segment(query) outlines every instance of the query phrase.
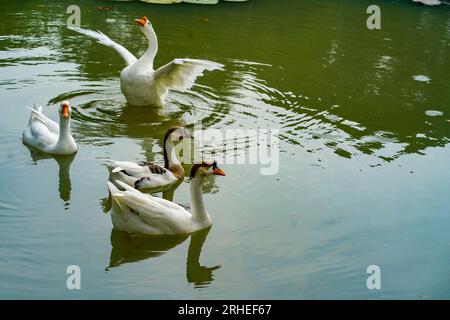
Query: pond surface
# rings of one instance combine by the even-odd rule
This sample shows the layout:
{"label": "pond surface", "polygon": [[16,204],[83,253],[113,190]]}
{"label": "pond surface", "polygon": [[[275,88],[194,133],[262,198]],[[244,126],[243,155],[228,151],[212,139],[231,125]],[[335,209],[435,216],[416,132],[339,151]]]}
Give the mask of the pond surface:
{"label": "pond surface", "polygon": [[[33,1],[3,3],[0,15],[0,215],[0,298],[196,298],[274,298],[413,299],[450,297],[450,144],[450,7],[427,8],[404,1],[382,1],[382,30],[366,29],[366,9],[372,1],[289,1],[253,0],[243,3],[223,3],[213,6],[183,5],[161,6],[135,2],[79,1],[82,27],[100,30],[138,55],[146,50],[146,40],[131,20],[145,14],[152,21],[159,38],[159,51],[155,63],[158,67],[177,57],[210,59],[225,64],[225,70],[206,73],[188,93],[171,92],[165,110],[128,107],[120,91],[118,77],[123,64],[117,53],[65,28],[66,8],[75,1]],[[262,176],[259,165],[222,165],[228,176],[212,181],[205,189],[206,205],[213,218],[213,228],[185,238],[147,239],[112,231],[103,158],[163,162],[161,143],[165,130],[174,125],[191,126],[201,120],[205,128],[279,128],[280,150],[278,174]],[[28,106],[39,103],[52,118],[57,119],[57,104],[69,98],[73,106],[72,130],[81,150],[74,157],[52,158],[27,149],[21,142],[21,133],[29,118]],[[184,205],[190,203],[188,179],[162,195]],[[82,273],[81,290],[66,289],[66,267],[78,264]],[[381,267],[381,290],[368,290],[366,268],[372,264]],[[237,151],[246,152],[245,145],[237,145]]]}

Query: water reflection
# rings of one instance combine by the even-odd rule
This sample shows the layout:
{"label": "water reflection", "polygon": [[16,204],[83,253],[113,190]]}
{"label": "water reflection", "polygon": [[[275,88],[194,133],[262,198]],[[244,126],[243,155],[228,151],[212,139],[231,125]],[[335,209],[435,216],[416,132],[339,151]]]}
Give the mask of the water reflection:
{"label": "water reflection", "polygon": [[[350,33],[346,24],[330,24],[327,17],[317,17],[315,11],[310,12],[315,23],[324,27],[307,28],[303,25],[280,24],[274,17],[268,17],[262,24],[258,22],[258,32],[239,32],[240,38],[231,40],[245,43],[248,50],[235,59],[230,51],[230,37],[214,37],[214,47],[208,34],[198,34],[209,49],[193,47],[188,39],[177,39],[176,45],[169,36],[166,23],[170,21],[165,10],[155,9],[160,20],[156,25],[161,38],[161,61],[170,60],[173,52],[203,56],[211,50],[211,59],[225,63],[226,71],[218,75],[212,74],[205,77],[187,93],[170,92],[167,111],[162,113],[149,108],[139,109],[127,107],[120,93],[118,75],[122,67],[121,58],[109,49],[92,43],[67,30],[59,30],[64,61],[78,63],[77,74],[96,87],[92,92],[90,87],[80,91],[80,106],[74,120],[78,121],[78,130],[85,141],[100,143],[101,137],[122,136],[133,138],[161,137],[169,126],[202,122],[205,128],[227,126],[280,128],[282,142],[305,147],[309,152],[318,153],[324,149],[331,149],[339,156],[347,158],[365,154],[387,162],[407,153],[422,153],[426,147],[445,146],[448,142],[448,122],[445,118],[428,121],[423,111],[437,107],[445,114],[449,99],[440,93],[448,89],[448,82],[442,80],[427,87],[411,79],[417,71],[430,75],[448,67],[448,60],[442,58],[448,55],[448,19],[439,19],[428,13],[416,13],[420,26],[431,39],[423,38],[418,42],[416,29],[412,28],[400,33],[373,34],[369,44],[359,45],[354,51],[354,44],[362,41],[362,35],[352,29]],[[127,13],[109,12],[108,17],[114,19],[114,23],[98,22],[96,10],[85,10],[84,27],[99,28],[116,41],[126,44],[131,51],[139,54],[143,43],[139,31],[129,23],[137,13],[131,7]],[[292,12],[304,12],[311,4],[292,4]],[[243,8],[241,14],[253,22],[255,9]],[[149,157],[154,144],[145,140],[145,152]],[[430,51],[437,52],[433,59],[427,58]],[[306,50],[305,44],[306,39],[313,47]],[[348,10],[341,10],[341,15],[348,17]],[[410,60],[414,62],[414,73],[411,69]],[[432,27],[444,32],[431,32]],[[417,43],[424,43],[423,48],[417,48]],[[267,2],[265,8],[274,5]],[[410,59],[404,59],[406,53]]]}
{"label": "water reflection", "polygon": [[183,181],[184,180],[180,179],[173,185],[166,186],[161,189],[162,188],[158,189],[162,192],[162,198],[173,202],[174,201],[174,197],[175,191],[181,185]]}
{"label": "water reflection", "polygon": [[[96,92],[75,91],[77,92],[66,92],[52,99],[49,103],[55,103],[71,97],[72,109],[73,130],[79,143],[100,146],[114,143],[111,139],[115,139],[123,137],[132,138],[141,145],[145,159],[142,160],[158,163],[162,160],[154,158],[157,153],[154,151],[162,148],[163,137],[168,129],[175,126],[185,126],[185,121],[181,118],[184,112],[176,108],[162,109],[128,106],[121,98],[117,97],[111,100],[104,97],[99,97]],[[133,159],[116,159],[119,160],[127,160],[131,161]]]}
{"label": "water reflection", "polygon": [[[361,268],[347,265],[348,257],[358,257],[370,264],[376,259],[386,264],[395,257],[391,270],[409,270],[410,277],[396,277],[388,296],[394,298],[410,298],[411,278],[425,278],[419,285],[435,297],[448,297],[448,286],[443,285],[448,265],[448,205],[448,170],[442,170],[448,153],[450,102],[450,12],[447,7],[432,9],[413,6],[407,1],[386,1],[384,24],[394,26],[378,32],[367,31],[360,17],[365,11],[364,3],[352,1],[286,1],[285,7],[272,0],[248,1],[246,6],[221,6],[219,10],[204,6],[178,8],[116,2],[114,10],[99,13],[97,4],[84,1],[82,27],[100,30],[138,55],[147,47],[140,31],[129,22],[146,10],[155,23],[161,44],[157,66],[178,56],[200,57],[226,63],[226,72],[206,75],[187,93],[171,93],[165,114],[154,114],[152,110],[129,109],[120,93],[118,77],[123,65],[121,58],[109,49],[78,36],[66,28],[66,9],[70,1],[38,1],[4,1],[0,15],[4,22],[0,42],[0,86],[5,117],[0,118],[2,174],[17,180],[3,179],[1,208],[1,296],[24,298],[58,297],[69,294],[54,275],[61,271],[59,262],[76,260],[93,270],[106,267],[107,262],[91,258],[105,253],[98,230],[110,230],[110,220],[98,217],[97,192],[105,189],[106,169],[93,167],[99,157],[162,161],[161,141],[166,129],[175,124],[191,124],[203,119],[206,127],[225,128],[281,128],[282,150],[292,154],[292,161],[285,161],[276,183],[252,174],[250,170],[233,167],[226,183],[231,201],[223,201],[229,214],[216,224],[214,252],[207,258],[239,262],[236,268],[221,270],[228,281],[210,287],[197,297],[217,298],[258,296],[307,297],[323,297],[323,288],[332,293],[331,298],[360,297],[374,298],[361,285]],[[53,161],[36,160],[38,166],[27,171],[28,156],[18,144],[18,137],[29,115],[22,107],[36,101],[63,100],[62,92],[77,106],[72,129],[80,147],[77,175],[91,177],[87,184],[94,192],[86,192],[86,185],[81,185],[78,209],[88,213],[59,219],[59,207],[26,190],[39,190],[43,182],[33,177],[56,174]],[[121,283],[114,291],[105,286],[105,277],[91,272],[85,274],[94,291],[81,293],[96,297],[114,298],[140,294],[159,297],[179,283],[167,276],[165,259],[147,261],[155,266],[152,276],[161,279],[161,284],[149,287],[138,280],[147,276],[146,270],[136,270],[135,280],[116,270]],[[129,261],[149,259],[146,252],[137,253],[140,244],[126,246],[140,241],[125,239],[111,251],[111,268]],[[202,265],[191,250],[186,263],[186,278],[193,283],[209,282],[215,272]],[[340,158],[325,171],[313,170],[304,175],[299,170],[305,158],[322,158],[326,166],[330,150]],[[400,157],[398,163],[360,174],[347,172],[345,168],[382,163]],[[61,199],[70,199],[70,183],[60,183]],[[159,253],[187,248],[187,241],[182,246],[167,244]],[[273,215],[281,206],[297,209],[283,212],[283,219],[273,219]],[[177,297],[192,297],[183,280]],[[246,243],[253,253],[235,249],[235,243]],[[432,268],[436,277],[423,277],[423,268]],[[410,179],[402,174],[406,167],[415,170]],[[198,23],[198,16],[208,16],[209,23]],[[89,243],[90,255],[79,253]],[[250,193],[232,192],[240,188],[255,191]],[[96,225],[92,228],[72,228],[77,225]],[[315,201],[316,197],[326,194],[326,201]],[[41,217],[46,223],[36,225],[36,217]],[[416,248],[422,249],[428,256],[418,255]],[[163,197],[174,199],[170,189]],[[298,225],[298,210],[304,212]],[[414,156],[428,152],[428,157]],[[71,204],[76,200],[72,192]]]}
{"label": "water reflection", "polygon": [[128,233],[112,229],[110,239],[112,247],[111,251],[109,264],[106,270],[117,267],[127,263],[132,263],[146,260],[150,258],[157,257],[174,248],[185,241],[189,236],[163,237],[153,237],[135,236]]}
{"label": "water reflection", "polygon": [[[361,82],[360,92],[355,96],[353,89],[332,87],[333,91],[340,90],[341,96],[328,96],[323,93],[306,94],[299,90],[282,90],[283,85],[265,77],[273,71],[273,65],[236,60],[227,61],[227,70],[224,74],[224,85],[213,93],[209,87],[200,85],[186,93],[171,92],[166,109],[128,107],[122,97],[117,83],[107,80],[94,89],[63,93],[50,101],[55,102],[71,97],[77,107],[73,107],[74,130],[79,136],[80,143],[103,144],[111,143],[111,137],[126,137],[140,140],[147,160],[154,161],[154,147],[159,146],[166,129],[176,125],[190,126],[200,121],[205,129],[212,127],[259,128],[280,128],[280,139],[288,144],[300,146],[315,154],[326,148],[332,149],[336,155],[349,159],[361,155],[368,155],[382,161],[390,161],[404,154],[413,153],[422,154],[425,148],[446,145],[449,141],[446,116],[429,119],[425,112],[432,107],[419,88],[414,88],[413,78],[410,84],[405,85],[402,110],[396,108],[387,110],[386,104],[394,103],[392,99],[400,98],[389,85],[397,76],[399,58],[388,55],[378,55],[373,58],[372,64]],[[393,119],[405,116],[410,118],[408,125]],[[247,152],[245,144],[237,144],[238,152]],[[382,121],[373,119],[373,113],[383,117]],[[340,56],[332,64],[343,63]],[[382,95],[387,102],[379,101]],[[333,50],[340,48],[336,43]],[[445,111],[437,109],[444,115]]]}
{"label": "water reflection", "polygon": [[200,257],[202,248],[210,230],[210,228],[203,230],[201,230],[191,235],[191,240],[188,251],[186,266],[186,278],[189,283],[193,283],[196,288],[205,287],[210,284],[213,280],[213,272],[221,267],[221,265],[217,265],[210,267],[200,265]]}
{"label": "water reflection", "polygon": [[30,153],[30,155],[34,165],[38,165],[38,162],[43,160],[50,159],[54,159],[58,163],[59,169],[59,174],[58,172],[59,180],[58,185],[59,195],[61,199],[64,203],[66,211],[69,207],[72,187],[71,185],[70,172],[70,167],[76,155],[76,154],[60,156],[62,155],[54,155],[54,156],[42,153],[31,148],[26,146]]}
{"label": "water reflection", "polygon": [[[120,57],[108,48],[93,43],[65,28],[64,4],[58,4],[45,13],[35,14],[33,7],[23,4],[22,10],[30,10],[25,26],[35,26],[28,30],[16,19],[9,19],[11,37],[1,38],[7,63],[6,73],[11,75],[4,81],[12,81],[20,66],[32,62],[54,64],[56,76],[62,81],[85,81],[77,91],[67,93],[81,105],[74,118],[81,143],[109,143],[100,138],[123,136],[133,138],[160,137],[169,126],[202,120],[205,127],[216,126],[274,127],[282,129],[280,137],[285,143],[302,146],[315,153],[327,147],[340,156],[350,158],[363,154],[387,161],[408,153],[422,154],[427,147],[445,146],[448,142],[448,80],[442,70],[449,70],[449,14],[439,9],[432,12],[411,7],[391,7],[393,17],[399,16],[401,28],[370,35],[355,27],[354,8],[347,4],[325,4],[333,7],[340,19],[338,23],[308,2],[292,2],[283,23],[268,12],[278,9],[273,1],[266,1],[263,5],[255,7],[242,6],[239,16],[249,22],[244,31],[239,24],[226,23],[214,12],[208,12],[210,19],[224,22],[191,34],[186,26],[198,22],[197,12],[187,10],[177,17],[181,24],[173,25],[173,12],[165,8],[151,8],[161,43],[159,55],[161,61],[170,61],[174,53],[190,56],[200,56],[226,63],[226,72],[206,76],[189,92],[184,94],[170,93],[168,106],[169,112],[163,115],[148,109],[127,108],[120,93],[118,76],[123,64]],[[96,6],[83,8],[83,27],[100,30],[138,55],[145,49],[145,40],[131,21],[142,14],[142,8],[117,4],[117,10],[106,11],[100,20]],[[424,111],[434,108],[446,115],[440,119],[427,119]],[[29,81],[47,80],[49,74],[40,72],[29,76]],[[411,78],[419,73],[434,80],[430,83],[419,83]],[[296,16],[307,16],[306,21],[294,23]],[[151,143],[144,148],[150,156]],[[220,25],[229,32],[217,32]],[[192,46],[192,40],[205,45]],[[265,16],[262,22],[257,15]],[[240,34],[230,38],[228,34]]]}
{"label": "water reflection", "polygon": [[133,263],[149,259],[158,257],[181,244],[190,237],[190,243],[188,249],[186,261],[186,278],[188,283],[192,283],[197,288],[205,287],[213,281],[213,272],[221,267],[220,265],[210,267],[201,265],[200,260],[201,252],[208,235],[210,228],[193,233],[192,235],[164,237],[148,237],[134,236],[127,233],[115,230],[111,231],[110,241],[112,246],[109,264],[106,270],[108,271],[113,268],[129,263]]}
{"label": "water reflection", "polygon": [[[178,109],[162,109],[143,107],[128,106],[124,100],[119,96],[118,88],[110,88],[111,82],[106,82],[98,88],[90,90],[80,90],[67,92],[60,94],[49,101],[49,105],[63,100],[70,99],[73,105],[73,119],[81,139],[86,141],[97,140],[102,137],[119,137],[124,136],[132,138],[145,138],[153,136],[159,137],[163,137],[166,129],[175,126],[183,125],[182,116],[184,112]],[[111,92],[112,97],[105,97],[103,89],[110,90],[105,93]]]}

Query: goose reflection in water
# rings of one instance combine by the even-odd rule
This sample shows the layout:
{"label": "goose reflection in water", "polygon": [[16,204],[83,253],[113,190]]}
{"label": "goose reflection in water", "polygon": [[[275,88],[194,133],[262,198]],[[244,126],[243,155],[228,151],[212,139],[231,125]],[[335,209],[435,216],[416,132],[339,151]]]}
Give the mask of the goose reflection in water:
{"label": "goose reflection in water", "polygon": [[71,196],[71,192],[72,188],[71,186],[70,171],[70,167],[75,157],[75,154],[69,155],[50,155],[42,153],[31,148],[27,147],[30,152],[31,157],[34,165],[37,165],[39,161],[47,159],[54,159],[58,163],[59,169],[59,180],[58,185],[59,195],[64,204],[66,211],[69,207],[69,203]]}
{"label": "goose reflection in water", "polygon": [[[184,126],[185,124],[182,118],[185,111],[179,109],[170,111],[158,109],[152,109],[140,107],[130,106],[118,100],[91,100],[80,104],[74,103],[72,116],[76,123],[76,132],[79,134],[81,141],[87,140],[92,143],[92,139],[104,142],[104,138],[117,137],[126,137],[134,139],[148,139],[152,137],[163,139],[166,132],[169,128],[176,126]],[[54,98],[58,100],[71,94],[67,93]],[[78,97],[84,99],[88,97]]]}
{"label": "goose reflection in water", "polygon": [[188,283],[193,283],[195,288],[200,288],[208,286],[213,280],[213,272],[222,266],[218,265],[212,267],[202,266],[200,263],[200,257],[203,245],[211,228],[207,228],[188,235],[164,237],[148,237],[134,236],[124,232],[118,231],[113,229],[110,238],[112,247],[109,265],[106,269],[108,271],[113,268],[118,267],[124,264],[137,262],[152,258],[155,258],[174,248],[183,243],[186,239],[190,237],[190,242],[187,254],[186,265],[186,276]]}

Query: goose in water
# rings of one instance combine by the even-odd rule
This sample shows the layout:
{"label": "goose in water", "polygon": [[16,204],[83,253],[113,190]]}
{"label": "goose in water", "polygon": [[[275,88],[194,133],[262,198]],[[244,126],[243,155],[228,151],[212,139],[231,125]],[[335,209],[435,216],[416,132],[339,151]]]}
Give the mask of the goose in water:
{"label": "goose in water", "polygon": [[[110,173],[110,180],[114,182],[119,181],[123,182],[137,189],[150,189],[163,187],[173,184],[184,177],[185,172],[180,162],[176,156],[175,145],[185,138],[192,138],[191,134],[185,127],[172,127],[166,132],[163,143],[164,157],[164,167],[154,164],[146,162],[138,163],[123,161],[106,160],[105,163]],[[117,188],[121,186],[116,184]]]}
{"label": "goose in water", "polygon": [[169,90],[186,91],[192,87],[197,77],[203,74],[204,70],[213,71],[211,70],[221,69],[224,65],[211,61],[185,58],[181,59],[175,59],[169,63],[155,70],[154,69],[153,63],[158,50],[158,43],[156,34],[150,21],[145,16],[135,20],[140,27],[142,32],[148,40],[148,48],[142,57],[138,59],[125,48],[121,45],[113,41],[107,36],[100,32],[79,28],[71,28],[73,30],[86,35],[95,39],[101,44],[113,48],[122,57],[125,62],[126,66],[121,72],[120,76],[121,90],[130,105],[139,106],[149,106],[160,107],[164,105]]}
{"label": "goose in water", "polygon": [[121,191],[112,183],[108,181],[108,186],[112,199],[112,206],[111,217],[114,228],[118,230],[130,233],[153,235],[167,235],[186,234],[201,230],[211,226],[212,222],[211,218],[205,207],[202,192],[202,185],[205,177],[211,175],[216,175],[225,176],[225,173],[218,167],[216,162],[208,161],[203,161],[202,163],[193,165],[190,176],[191,177],[190,186],[191,202],[192,214],[179,205],[173,202],[143,193],[135,189],[120,181],[115,182],[126,190]]}
{"label": "goose in water", "polygon": [[68,101],[63,101],[60,106],[59,111],[60,120],[59,125],[55,122],[47,117],[42,112],[42,107],[34,106],[31,110],[30,118],[28,124],[23,133],[23,142],[27,145],[45,153],[57,155],[66,155],[75,153],[78,149],[77,145],[71,134],[70,128],[71,108]]}

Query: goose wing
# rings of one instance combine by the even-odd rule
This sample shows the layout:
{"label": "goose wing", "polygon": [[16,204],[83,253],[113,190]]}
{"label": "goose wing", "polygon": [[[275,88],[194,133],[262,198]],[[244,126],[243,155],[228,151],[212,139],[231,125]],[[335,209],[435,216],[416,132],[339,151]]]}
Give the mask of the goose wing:
{"label": "goose wing", "polygon": [[37,121],[43,124],[50,132],[55,134],[59,134],[59,125],[54,121],[50,119],[43,114],[42,113],[42,107],[37,107],[33,108],[28,108],[31,110],[30,123],[34,121]]}
{"label": "goose wing", "polygon": [[212,71],[217,69],[222,70],[223,65],[212,61],[192,59],[174,59],[173,61],[163,66],[156,70],[154,75],[155,81],[158,81],[170,89],[181,91],[185,91],[189,89],[194,85],[196,78],[202,75],[204,70]]}
{"label": "goose wing", "polygon": [[136,178],[141,178],[149,175],[150,171],[148,167],[140,165],[136,163],[127,161],[121,161],[109,160],[109,159],[104,162],[113,173],[118,172],[124,171],[124,173],[130,176],[132,176]]}
{"label": "goose wing", "polygon": [[162,231],[167,233],[180,231],[189,221],[191,215],[185,209],[178,205],[167,200],[154,197],[148,194],[144,194],[120,181],[115,182],[125,189],[125,191],[117,191],[113,193],[113,197],[119,202],[133,211],[130,212],[139,216],[141,220],[150,226],[157,228]]}
{"label": "goose wing", "polygon": [[139,165],[147,167],[151,173],[156,174],[162,174],[166,173],[167,170],[163,167],[159,165],[144,161],[144,162],[139,163]]}
{"label": "goose wing", "polygon": [[110,39],[108,36],[99,31],[95,31],[87,29],[79,28],[70,28],[77,32],[88,36],[94,39],[99,43],[114,49],[123,59],[127,66],[134,64],[137,60],[137,58],[124,47]]}
{"label": "goose wing", "polygon": [[165,199],[156,197],[153,197],[153,200],[158,203],[162,205],[167,207],[167,208],[176,210],[180,210],[182,209],[186,211],[186,209],[179,205],[175,203]]}

